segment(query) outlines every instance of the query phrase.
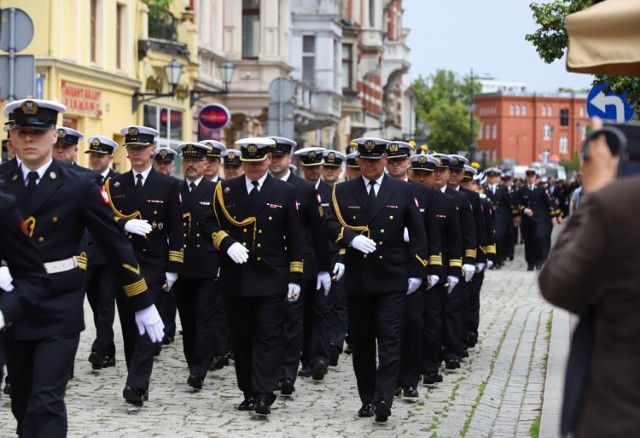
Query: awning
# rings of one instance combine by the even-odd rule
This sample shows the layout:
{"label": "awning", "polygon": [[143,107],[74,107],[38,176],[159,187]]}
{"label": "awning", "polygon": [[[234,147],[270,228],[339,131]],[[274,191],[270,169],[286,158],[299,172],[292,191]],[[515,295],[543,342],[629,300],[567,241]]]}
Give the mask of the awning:
{"label": "awning", "polygon": [[569,37],[567,57],[567,70],[573,72],[614,75],[629,75],[640,76],[640,0],[606,0],[581,11],[566,16],[565,24]]}

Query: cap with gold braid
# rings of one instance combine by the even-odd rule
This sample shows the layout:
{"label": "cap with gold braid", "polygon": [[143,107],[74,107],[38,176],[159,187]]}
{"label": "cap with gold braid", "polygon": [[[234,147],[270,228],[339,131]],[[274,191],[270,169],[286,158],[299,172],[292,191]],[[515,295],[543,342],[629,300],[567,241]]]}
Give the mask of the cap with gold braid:
{"label": "cap with gold braid", "polygon": [[270,151],[270,148],[275,145],[275,141],[271,138],[259,137],[251,137],[236,141],[235,144],[240,146],[240,160],[244,162],[257,162],[266,160]]}
{"label": "cap with gold braid", "polygon": [[241,164],[239,151],[234,149],[228,149],[224,151],[223,151],[221,155],[222,156],[224,165],[227,165],[240,166]]}
{"label": "cap with gold braid", "polygon": [[372,138],[360,138],[352,140],[357,144],[358,156],[359,158],[368,159],[380,159],[384,157],[387,151],[387,147],[390,142],[384,139],[376,138],[370,137]]}
{"label": "cap with gold braid", "polygon": [[118,148],[118,144],[114,141],[108,138],[101,136],[95,135],[88,138],[89,149],[84,152],[87,153],[91,153],[91,152],[103,154],[113,154]]}
{"label": "cap with gold braid", "polygon": [[126,126],[120,130],[125,137],[124,146],[153,146],[155,139],[159,134],[157,130],[143,126],[133,125],[129,126]]}
{"label": "cap with gold braid", "polygon": [[58,114],[66,111],[66,106],[62,104],[48,100],[34,99],[22,99],[10,102],[5,106],[4,111],[5,117],[9,118],[9,114],[13,113],[13,123],[9,125],[11,130],[27,128],[32,129],[51,130],[56,128]]}
{"label": "cap with gold braid", "polygon": [[342,163],[346,161],[347,157],[342,153],[338,151],[332,150],[324,150],[323,154],[324,160],[324,166],[335,167],[341,167]]}

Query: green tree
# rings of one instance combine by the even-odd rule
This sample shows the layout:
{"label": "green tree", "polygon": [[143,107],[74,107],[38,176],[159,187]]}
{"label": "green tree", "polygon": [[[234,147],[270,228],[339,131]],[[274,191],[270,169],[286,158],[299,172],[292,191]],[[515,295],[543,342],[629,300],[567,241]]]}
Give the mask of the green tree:
{"label": "green tree", "polygon": [[[445,153],[455,153],[459,151],[468,151],[470,139],[469,108],[471,97],[471,83],[470,78],[460,79],[453,71],[439,70],[435,74],[425,78],[421,76],[413,83],[413,87],[416,91],[419,103],[416,111],[418,119],[427,122],[431,129],[431,136],[429,142],[429,150]],[[474,118],[474,138],[480,127],[480,121]],[[474,92],[478,93],[481,88],[480,84],[474,82]]]}
{"label": "green tree", "polygon": [[[564,24],[567,15],[591,6],[593,0],[555,0],[548,3],[531,3],[530,8],[533,13],[533,17],[539,27],[534,33],[525,35],[526,40],[532,43],[541,59],[548,63],[564,57],[565,50],[568,45],[568,36]],[[622,76],[609,76],[597,75],[594,84],[610,84],[610,89],[621,94],[626,92],[630,102],[635,102],[636,109],[640,109],[640,79],[636,77]]]}

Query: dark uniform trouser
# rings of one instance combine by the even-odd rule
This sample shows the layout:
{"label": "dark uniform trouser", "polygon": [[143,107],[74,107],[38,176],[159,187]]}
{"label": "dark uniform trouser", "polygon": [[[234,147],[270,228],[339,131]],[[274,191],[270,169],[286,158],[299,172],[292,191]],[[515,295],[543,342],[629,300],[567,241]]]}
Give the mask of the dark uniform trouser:
{"label": "dark uniform trouser", "polygon": [[107,265],[99,265],[88,268],[85,288],[88,300],[93,312],[93,318],[96,331],[96,337],[92,345],[91,350],[97,352],[103,357],[115,357],[116,349],[115,351],[113,324],[115,317],[115,289],[112,277],[112,269]]}
{"label": "dark uniform trouser", "polygon": [[213,356],[214,312],[216,293],[215,277],[205,278],[184,278],[180,277],[176,282],[173,288],[183,332],[183,351],[191,374],[205,378]]}
{"label": "dark uniform trouser", "polygon": [[401,357],[400,368],[397,386],[405,388],[411,386],[417,388],[420,371],[420,363],[422,355],[423,346],[424,306],[424,295],[431,293],[431,290],[426,291],[426,287],[421,286],[418,290],[407,296],[405,303],[405,311],[402,332]]}
{"label": "dark uniform trouser", "polygon": [[[362,403],[372,403],[383,400],[392,406],[400,365],[401,343],[401,335],[405,304],[406,291],[370,294],[364,293],[349,293],[347,297],[348,305],[349,331],[353,341],[353,366],[357,381],[358,391]],[[378,367],[376,371],[376,340],[378,352]]]}
{"label": "dark uniform trouser", "polygon": [[[344,275],[338,282],[333,281],[329,295],[330,305],[330,310],[327,319],[329,334],[329,343],[334,345],[342,352],[347,330],[347,302],[346,293],[344,285]],[[334,267],[336,258],[335,256],[331,258],[333,262],[332,265]]]}
{"label": "dark uniform trouser", "polygon": [[[149,337],[147,333],[140,335],[135,319],[135,313],[129,306],[128,299],[121,288],[116,294],[116,300],[123,336],[125,356],[128,370],[126,385],[143,391],[147,391],[149,386],[149,382],[152,372],[155,346]],[[162,292],[162,284],[147,284],[149,291],[154,296]]]}
{"label": "dark uniform trouser", "polygon": [[423,374],[437,374],[442,360],[444,299],[447,294],[447,289],[442,283],[429,290],[423,295],[424,299],[424,310],[423,314],[424,324],[423,352],[421,366],[421,370]]}
{"label": "dark uniform trouser", "polygon": [[67,414],[64,399],[67,384],[79,343],[80,333],[69,335],[48,337],[44,339],[29,341],[6,341],[10,382],[12,386],[11,407],[18,424],[17,432],[22,438],[39,437],[67,437]]}
{"label": "dark uniform trouser", "polygon": [[282,329],[284,310],[283,296],[281,294],[261,297],[243,297],[223,296],[229,322],[229,327],[235,354],[234,362],[238,386],[243,393],[245,397],[264,395],[271,395],[276,387],[282,372]]}
{"label": "dark uniform trouser", "polygon": [[165,326],[164,330],[164,334],[166,337],[175,338],[176,329],[176,325],[177,305],[173,289],[167,292],[164,290],[160,298],[163,302],[163,313],[161,317]]}
{"label": "dark uniform trouser", "polygon": [[496,264],[503,264],[506,259],[508,255],[507,242],[507,234],[508,226],[506,222],[496,224],[495,229],[496,255]]}
{"label": "dark uniform trouser", "polygon": [[460,360],[462,344],[463,322],[463,300],[469,284],[465,282],[462,277],[458,284],[454,287],[452,291],[444,296],[443,329],[443,359],[446,361],[453,359]]}
{"label": "dark uniform trouser", "polygon": [[212,356],[223,356],[229,353],[232,349],[228,326],[228,321],[221,292],[218,288],[218,280],[217,277],[214,281],[214,298],[213,319],[214,329],[212,341]]}
{"label": "dark uniform trouser", "polygon": [[525,259],[528,265],[535,265],[543,262],[543,249],[546,237],[544,225],[538,221],[523,218],[520,227],[525,246]]}
{"label": "dark uniform trouser", "polygon": [[328,365],[329,359],[329,322],[331,306],[331,301],[328,295],[324,296],[324,289],[316,289],[317,282],[314,278],[311,282],[306,298],[303,303],[304,308],[303,325],[303,339],[301,360],[303,365],[311,366],[316,363],[322,361]]}
{"label": "dark uniform trouser", "polygon": [[465,295],[463,303],[464,308],[463,315],[463,325],[462,338],[464,347],[468,347],[467,340],[472,339],[477,340],[480,315],[480,294],[485,274],[485,269],[479,273],[475,273],[470,283],[467,284],[467,292]]}
{"label": "dark uniform trouser", "polygon": [[518,234],[518,228],[514,226],[512,222],[507,224],[505,242],[506,240],[506,257],[513,258],[515,250],[515,246],[517,242]]}

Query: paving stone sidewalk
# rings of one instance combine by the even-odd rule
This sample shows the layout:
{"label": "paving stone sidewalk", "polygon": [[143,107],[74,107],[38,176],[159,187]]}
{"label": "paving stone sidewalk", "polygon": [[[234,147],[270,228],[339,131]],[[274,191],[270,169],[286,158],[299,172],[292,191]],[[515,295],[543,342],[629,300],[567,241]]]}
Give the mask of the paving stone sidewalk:
{"label": "paving stone sidewalk", "polygon": [[[243,399],[236,385],[232,366],[210,373],[201,392],[193,392],[186,382],[188,373],[181,350],[181,337],[165,348],[155,363],[150,390],[150,398],[143,408],[135,409],[124,403],[121,395],[125,380],[125,368],[119,326],[115,329],[119,345],[117,367],[94,372],[87,360],[94,331],[91,311],[87,303],[85,316],[87,329],[82,335],[75,368],[75,378],[70,382],[66,396],[70,437],[157,437],[174,436],[195,437],[260,436],[285,437],[353,437],[370,436],[497,437],[530,436],[531,426],[541,418],[545,393],[551,407],[543,420],[545,436],[555,436],[563,368],[562,360],[567,343],[568,324],[562,323],[555,355],[557,359],[550,375],[546,375],[552,335],[551,326],[554,310],[541,297],[537,289],[536,272],[527,272],[520,244],[515,259],[502,269],[488,271],[481,295],[480,341],[457,371],[444,373],[444,382],[431,387],[421,385],[418,402],[396,399],[388,423],[378,424],[371,418],[358,418],[356,413],[360,406],[350,356],[342,355],[338,366],[331,369],[323,382],[315,382],[309,378],[300,378],[296,384],[296,391],[291,398],[278,397],[267,420],[234,408]],[[0,397],[0,436],[14,436],[15,425],[7,396]],[[545,389],[545,379],[554,382]]]}

